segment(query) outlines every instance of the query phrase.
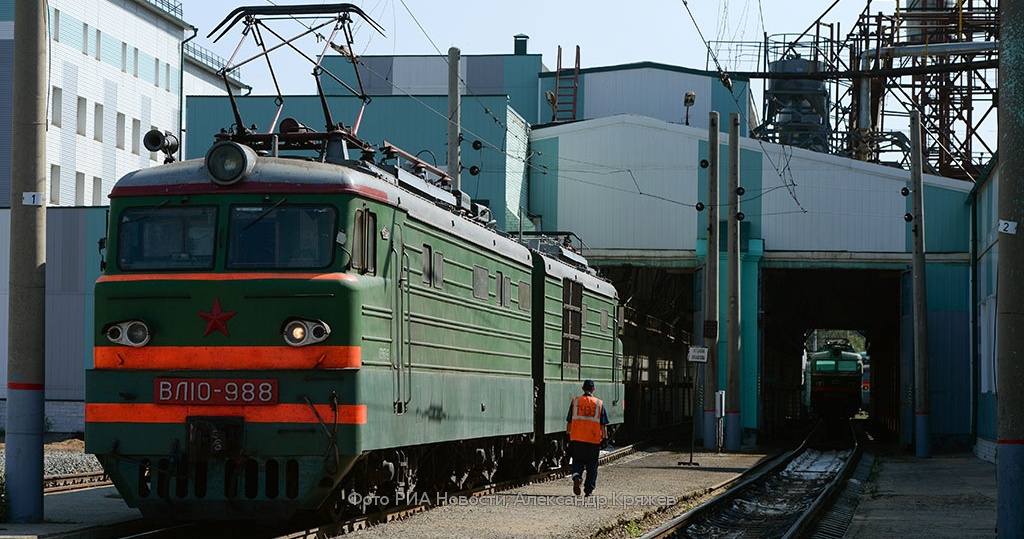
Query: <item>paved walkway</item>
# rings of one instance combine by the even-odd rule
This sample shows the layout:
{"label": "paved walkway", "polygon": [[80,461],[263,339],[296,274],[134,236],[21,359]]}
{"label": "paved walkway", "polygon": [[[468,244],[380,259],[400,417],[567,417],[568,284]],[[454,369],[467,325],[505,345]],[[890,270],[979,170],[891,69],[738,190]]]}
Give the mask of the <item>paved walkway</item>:
{"label": "paved walkway", "polygon": [[957,539],[968,538],[996,538],[997,501],[996,465],[966,454],[936,456],[926,459],[919,459],[912,456],[877,456],[875,466],[845,538]]}
{"label": "paved walkway", "polygon": [[[600,468],[597,491],[591,501],[579,505],[571,494],[572,482],[567,479],[528,485],[496,495],[468,500],[450,500],[448,505],[398,521],[354,533],[350,537],[363,538],[414,537],[589,537],[602,532],[614,536],[648,514],[740,474],[761,460],[763,453],[737,454],[695,454],[697,467],[679,466],[679,461],[688,461],[688,453],[654,450],[640,452]],[[888,537],[905,539],[996,538],[996,466],[966,453],[921,459],[910,456],[880,456],[845,537],[866,539]],[[0,538],[35,539],[94,539],[98,527],[120,522],[130,527],[139,522],[139,512],[127,507],[111,486],[44,496],[44,524],[0,524]]]}
{"label": "paved walkway", "polygon": [[0,538],[30,539],[51,537],[63,539],[91,539],[95,537],[99,527],[123,522],[127,529],[132,529],[133,525],[142,522],[139,511],[128,507],[113,486],[108,486],[64,493],[45,495],[43,505],[44,522],[27,524],[0,523]]}

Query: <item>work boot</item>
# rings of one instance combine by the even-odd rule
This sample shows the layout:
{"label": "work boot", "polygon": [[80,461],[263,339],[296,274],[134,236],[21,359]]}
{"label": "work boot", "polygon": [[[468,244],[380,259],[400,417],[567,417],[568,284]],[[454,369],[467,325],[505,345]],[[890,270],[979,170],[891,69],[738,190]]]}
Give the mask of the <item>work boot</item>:
{"label": "work boot", "polygon": [[573,491],[576,496],[581,495],[581,478],[578,476],[573,476]]}

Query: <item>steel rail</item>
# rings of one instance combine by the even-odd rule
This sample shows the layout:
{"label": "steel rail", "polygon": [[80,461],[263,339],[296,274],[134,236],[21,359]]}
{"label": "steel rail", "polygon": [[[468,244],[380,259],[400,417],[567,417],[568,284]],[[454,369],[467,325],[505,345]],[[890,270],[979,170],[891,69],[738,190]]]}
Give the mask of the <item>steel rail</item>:
{"label": "steel rail", "polygon": [[[796,448],[777,457],[763,466],[753,468],[739,477],[731,484],[724,486],[724,490],[703,504],[671,520],[643,535],[641,539],[660,539],[680,537],[690,537],[685,530],[695,524],[708,521],[717,514],[722,514],[743,496],[751,493],[782,473],[789,464],[812,449],[811,440],[817,430],[810,433]],[[767,525],[779,527],[783,531],[773,532],[772,536],[789,538],[798,537],[817,521],[826,510],[856,466],[862,452],[855,436],[853,447],[842,465],[826,483],[814,488],[820,488],[812,502],[799,509],[801,515],[794,521],[784,522],[792,516],[780,517],[781,523]],[[743,516],[730,512],[727,518],[741,520]],[[792,511],[780,510],[780,514],[792,515]],[[773,508],[778,509],[776,500],[772,500]],[[748,505],[757,505],[756,500]]]}

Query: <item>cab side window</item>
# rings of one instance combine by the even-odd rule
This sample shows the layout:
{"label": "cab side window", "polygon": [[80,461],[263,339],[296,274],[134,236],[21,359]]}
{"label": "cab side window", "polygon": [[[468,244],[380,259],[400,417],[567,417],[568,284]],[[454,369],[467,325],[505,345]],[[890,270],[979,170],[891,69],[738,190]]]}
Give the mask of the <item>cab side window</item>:
{"label": "cab side window", "polygon": [[356,210],[354,222],[353,233],[352,267],[361,273],[375,275],[376,269],[377,244],[376,239],[376,214],[364,207]]}

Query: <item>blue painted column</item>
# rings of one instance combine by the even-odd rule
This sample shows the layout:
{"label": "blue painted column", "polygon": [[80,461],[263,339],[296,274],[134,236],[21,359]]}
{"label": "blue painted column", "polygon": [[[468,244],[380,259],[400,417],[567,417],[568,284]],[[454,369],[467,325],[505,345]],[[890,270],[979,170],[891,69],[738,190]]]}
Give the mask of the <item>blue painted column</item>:
{"label": "blue painted column", "polygon": [[1024,6],[1021,2],[1005,1],[999,4],[1001,41],[999,58],[1000,108],[998,116],[999,147],[1000,151],[999,162],[997,302],[997,409],[998,413],[997,452],[997,531],[999,537],[1024,537],[1024,244],[1024,174],[1024,153],[1020,152],[1024,144]]}

